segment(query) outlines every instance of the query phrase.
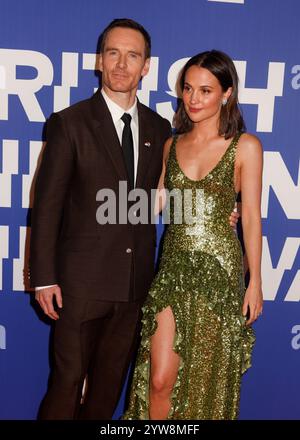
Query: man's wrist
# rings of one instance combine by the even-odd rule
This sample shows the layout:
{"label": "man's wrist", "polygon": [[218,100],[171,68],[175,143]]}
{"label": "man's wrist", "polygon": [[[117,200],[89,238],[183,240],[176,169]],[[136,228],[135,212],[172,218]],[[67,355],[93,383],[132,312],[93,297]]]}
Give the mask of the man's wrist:
{"label": "man's wrist", "polygon": [[35,287],[35,291],[37,291],[47,288],[57,286],[57,284],[51,284],[53,285],[41,286]]}

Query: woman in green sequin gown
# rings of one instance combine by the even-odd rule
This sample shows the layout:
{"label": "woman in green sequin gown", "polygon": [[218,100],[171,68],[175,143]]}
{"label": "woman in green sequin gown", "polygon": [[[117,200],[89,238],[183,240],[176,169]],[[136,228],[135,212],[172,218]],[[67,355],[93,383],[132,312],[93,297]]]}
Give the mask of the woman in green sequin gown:
{"label": "woman in green sequin gown", "polygon": [[[153,282],[143,310],[143,320],[142,337],[135,368],[128,410],[125,414],[124,419],[236,419],[238,416],[241,376],[249,368],[254,337],[250,324],[262,313],[262,296],[260,282],[261,233],[259,208],[260,204],[262,156],[260,142],[253,136],[242,133],[244,124],[237,106],[237,75],[231,59],[218,50],[195,55],[183,69],[180,82],[183,93],[183,101],[176,116],[176,127],[184,134],[175,136],[166,143],[164,151],[164,164],[160,187],[169,190],[191,190],[192,200],[184,214],[195,215],[197,189],[202,194],[203,210],[193,226],[184,220],[180,225],[174,217],[174,202],[170,204],[170,222],[165,235],[159,271]],[[235,233],[229,225],[228,218],[235,205],[237,193],[241,188],[242,194],[244,239],[249,263],[250,283],[245,294],[241,247]],[[200,149],[201,139],[214,139]]]}

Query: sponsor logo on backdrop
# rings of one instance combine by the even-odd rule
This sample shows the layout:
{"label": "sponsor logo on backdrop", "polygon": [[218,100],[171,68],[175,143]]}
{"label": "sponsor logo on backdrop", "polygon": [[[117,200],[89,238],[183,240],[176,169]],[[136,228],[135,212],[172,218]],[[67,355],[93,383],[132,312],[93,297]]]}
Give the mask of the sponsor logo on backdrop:
{"label": "sponsor logo on backdrop", "polygon": [[300,87],[300,65],[296,65],[292,67],[291,73],[296,75],[292,78],[291,85],[294,90],[298,90]]}
{"label": "sponsor logo on backdrop", "polygon": [[[53,85],[54,67],[50,59],[44,53],[28,50],[0,49],[0,120],[7,121],[13,118],[12,109],[12,96],[17,96],[29,121],[44,123],[46,116],[38,99],[38,92],[45,87],[51,87],[53,91],[53,111],[58,111],[70,105],[72,89],[79,87],[79,69],[94,71],[96,59],[95,54],[62,52],[61,61],[61,78],[60,85]],[[30,205],[29,192],[42,144],[40,140],[28,140],[29,157],[28,163],[21,168],[19,164],[20,147],[18,139],[0,139],[0,208],[13,208],[12,193],[21,190],[21,207],[27,209]],[[297,180],[294,181],[281,153],[277,151],[265,151],[264,156],[264,168],[262,202],[262,218],[268,218],[270,192],[274,193],[287,219],[300,220],[300,167]],[[272,132],[276,101],[282,97],[285,71],[285,63],[269,61],[264,88],[251,88],[246,84],[247,60],[234,60],[240,79],[240,103],[257,105],[257,115],[256,128],[257,132]],[[272,262],[268,237],[263,238],[263,257],[262,262],[265,299],[275,300],[284,274],[295,267],[300,241],[298,237],[287,237],[277,262]],[[176,61],[168,68],[167,80],[169,89],[165,92],[169,99],[156,103],[155,110],[171,122],[176,104],[176,82],[179,71],[189,58],[183,58]],[[143,79],[138,95],[140,100],[146,105],[150,105],[150,96],[158,91],[159,65],[159,57],[152,57],[150,73]],[[23,277],[25,240],[27,227],[19,226],[19,258],[13,258],[13,290],[24,290]],[[0,290],[4,288],[3,271],[3,261],[9,258],[9,226],[0,226]],[[300,270],[292,280],[285,296],[285,301],[300,301]],[[292,71],[291,87],[295,90],[300,89],[300,65],[294,65]],[[32,69],[35,73],[31,79],[22,79],[17,74],[17,66],[26,66]],[[22,180],[14,180],[14,176],[21,175],[20,169],[29,171],[22,174]]]}
{"label": "sponsor logo on backdrop", "polygon": [[[46,118],[36,95],[42,88],[53,85],[54,72],[54,67],[50,59],[44,53],[26,50],[0,49],[0,120],[9,120],[10,112],[10,96],[17,95],[30,122],[44,122]],[[275,62],[269,62],[268,69],[267,88],[246,88],[246,79],[247,61],[235,61],[240,80],[240,104],[253,104],[258,106],[257,123],[256,131],[261,132],[271,132],[273,123],[275,98],[282,96],[283,90],[285,63]],[[61,84],[53,86],[53,110],[58,111],[70,105],[71,99],[71,89],[78,86],[78,74],[80,66],[79,53],[62,52]],[[158,90],[159,57],[152,57],[150,72],[143,80],[141,89],[138,93],[139,98],[145,105],[149,105],[150,93]],[[180,70],[189,58],[184,58],[176,61],[170,66],[167,78],[170,89],[166,93],[177,99],[176,86],[176,81]],[[174,112],[172,100],[156,104],[156,110],[163,116],[172,121]],[[94,70],[96,61],[95,54],[82,53],[82,70]],[[31,79],[22,79],[17,77],[17,66],[26,66],[36,70],[36,76]]]}
{"label": "sponsor logo on backdrop", "polygon": [[0,325],[0,350],[5,350],[6,348],[6,330],[4,326],[2,325]]}
{"label": "sponsor logo on backdrop", "polygon": [[[1,226],[0,224],[0,292],[3,288],[3,260],[8,258],[9,256],[9,226]],[[0,185],[0,189],[1,191],[1,187]]]}
{"label": "sponsor logo on backdrop", "polygon": [[244,0],[206,0],[209,2],[214,2],[227,3],[240,4],[244,4]]}
{"label": "sponsor logo on backdrop", "polygon": [[299,350],[300,348],[300,325],[294,325],[292,328],[291,333],[296,336],[294,336],[291,341],[291,345],[294,350]]}

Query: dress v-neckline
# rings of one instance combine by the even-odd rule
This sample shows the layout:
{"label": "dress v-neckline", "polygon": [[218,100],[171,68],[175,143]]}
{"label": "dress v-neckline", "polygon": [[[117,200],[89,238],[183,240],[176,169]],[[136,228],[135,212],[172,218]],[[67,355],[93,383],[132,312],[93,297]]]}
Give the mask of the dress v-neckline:
{"label": "dress v-neckline", "polygon": [[218,168],[225,158],[229,150],[230,150],[238,135],[238,134],[233,137],[233,138],[229,145],[219,160],[216,164],[205,176],[200,179],[195,180],[188,177],[181,167],[178,160],[177,155],[176,146],[179,135],[176,135],[174,139],[174,146],[175,160],[178,167],[178,168],[185,178],[190,181],[195,183],[199,183],[203,181],[208,177]]}

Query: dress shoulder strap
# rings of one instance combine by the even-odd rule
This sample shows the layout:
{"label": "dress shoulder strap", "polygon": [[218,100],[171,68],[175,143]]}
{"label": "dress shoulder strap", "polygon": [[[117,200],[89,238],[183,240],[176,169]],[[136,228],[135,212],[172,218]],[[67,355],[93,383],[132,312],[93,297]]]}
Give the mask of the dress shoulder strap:
{"label": "dress shoulder strap", "polygon": [[229,161],[234,163],[235,161],[237,146],[240,138],[242,134],[242,132],[237,132],[235,136],[233,138],[225,154],[224,153],[224,158],[227,158],[227,162],[229,159]]}
{"label": "dress shoulder strap", "polygon": [[172,142],[170,147],[168,159],[173,158],[175,158],[176,154],[175,155],[176,151],[176,145],[179,135],[177,134],[175,134],[172,139]]}
{"label": "dress shoulder strap", "polygon": [[236,149],[238,142],[240,138],[243,133],[244,132],[239,131],[241,132],[237,132],[232,141],[232,143],[231,147],[235,149]]}

